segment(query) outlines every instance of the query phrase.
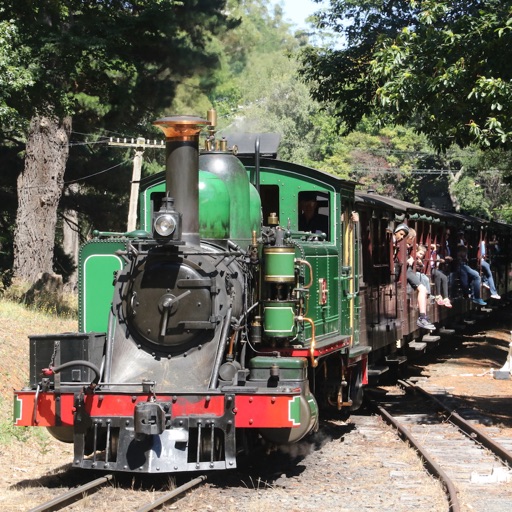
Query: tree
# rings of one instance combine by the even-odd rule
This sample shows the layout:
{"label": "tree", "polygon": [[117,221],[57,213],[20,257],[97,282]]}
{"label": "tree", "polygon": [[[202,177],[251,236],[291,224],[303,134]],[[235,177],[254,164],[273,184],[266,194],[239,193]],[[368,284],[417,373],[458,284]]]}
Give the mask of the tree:
{"label": "tree", "polygon": [[20,169],[15,155],[23,149],[15,137],[20,133],[17,128],[24,125],[23,119],[19,117],[18,112],[9,105],[11,98],[23,93],[25,88],[32,85],[32,78],[27,49],[20,44],[17,28],[11,20],[0,21],[0,124],[3,128],[4,142],[0,149],[1,153],[2,167],[0,194],[0,269],[6,269],[1,273],[0,288],[1,290],[4,282],[9,283],[11,276],[12,258],[11,241],[16,208],[15,199],[15,188],[16,178]]}
{"label": "tree", "polygon": [[510,222],[510,205],[512,201],[512,192],[510,188],[510,176],[509,171],[512,161],[512,153],[497,149],[487,149],[483,150],[473,147],[463,150],[451,150],[453,163],[457,161],[461,172],[451,173],[450,189],[457,211],[500,221]]}
{"label": "tree", "polygon": [[63,178],[69,150],[69,138],[71,130],[71,118],[67,115],[61,120],[55,117],[39,115],[33,117],[30,124],[25,157],[25,168],[18,178],[18,205],[14,247],[15,267],[14,265],[15,279],[35,282],[42,273],[53,273],[53,251],[58,205],[63,188]]}
{"label": "tree", "polygon": [[419,132],[425,134],[436,148],[443,151],[454,143],[463,147],[474,143],[483,148],[495,147],[510,148],[512,144],[512,119],[506,114],[512,107],[512,70],[509,64],[512,49],[512,2],[500,0],[447,1],[429,0],[386,2],[379,0],[331,0],[329,12],[319,15],[319,26],[332,28],[345,38],[345,46],[339,49],[307,49],[303,55],[303,74],[308,81],[315,84],[314,95],[316,99],[335,102],[338,116],[346,131],[352,130],[363,117],[373,111],[381,123],[411,124]]}
{"label": "tree", "polygon": [[427,178],[427,169],[433,168],[433,163],[426,164],[425,159],[435,156],[425,137],[414,133],[412,129],[401,127],[390,127],[378,128],[371,118],[365,118],[364,122],[359,123],[358,128],[347,135],[333,140],[329,145],[329,152],[318,166],[321,169],[357,182],[357,188],[363,191],[372,190],[380,194],[388,195],[413,202],[420,202],[419,192]]}
{"label": "tree", "polygon": [[[17,279],[33,283],[43,273],[51,273],[57,208],[63,189],[63,181],[72,123],[83,130],[89,127],[114,126],[121,131],[129,126],[145,126],[165,106],[170,105],[178,85],[184,78],[216,66],[217,58],[207,47],[212,36],[237,24],[224,13],[226,0],[192,0],[184,2],[172,0],[121,0],[87,2],[72,0],[41,0],[37,2],[26,0],[0,0],[0,22],[13,25],[23,51],[18,52],[29,75],[24,88],[17,94],[0,96],[7,108],[19,119],[31,120],[19,125],[17,136],[26,142],[25,166],[18,180],[19,203],[14,244],[14,271]],[[10,126],[2,118],[4,138]],[[3,82],[10,78],[0,64]]]}
{"label": "tree", "polygon": [[281,136],[279,158],[301,163],[310,163],[313,159],[321,156],[315,144],[315,138],[319,133],[318,125],[323,122],[319,104],[309,97],[308,89],[301,81],[297,73],[297,52],[307,39],[306,35],[298,32],[293,35],[290,30],[291,25],[284,21],[282,8],[277,4],[269,11],[268,0],[248,0],[236,6],[230,1],[234,14],[242,20],[240,26],[226,34],[222,41],[224,46],[223,79],[213,92],[210,98],[218,113],[220,134],[224,135],[234,132],[278,132]]}
{"label": "tree", "polygon": [[451,189],[456,198],[456,210],[464,213],[482,218],[490,218],[489,202],[485,198],[484,190],[471,178],[467,176],[463,176],[460,180],[456,181],[452,184]]}
{"label": "tree", "polygon": [[244,102],[230,115],[231,126],[226,129],[228,133],[233,131],[258,132],[275,132],[280,134],[279,158],[305,164],[310,163],[315,153],[319,153],[315,147],[315,138],[319,132],[314,120],[319,116],[320,106],[309,97],[307,88],[298,78],[296,73],[297,65],[296,61],[279,52],[274,52],[263,55],[255,55],[251,58],[247,73],[239,79],[239,89]]}

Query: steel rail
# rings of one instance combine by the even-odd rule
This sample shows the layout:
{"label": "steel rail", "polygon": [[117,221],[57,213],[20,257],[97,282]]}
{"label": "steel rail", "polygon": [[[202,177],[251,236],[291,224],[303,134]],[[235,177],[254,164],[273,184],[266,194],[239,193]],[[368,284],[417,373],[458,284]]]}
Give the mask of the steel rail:
{"label": "steel rail", "polygon": [[106,475],[106,476],[96,479],[63,494],[43,504],[29,510],[29,512],[47,512],[57,510],[70,503],[72,500],[77,501],[85,496],[78,498],[79,495],[82,495],[91,490],[96,489],[113,479],[113,475]]}
{"label": "steel rail", "polygon": [[137,510],[137,512],[148,512],[158,507],[173,498],[198,485],[205,482],[207,478],[204,474],[198,477],[160,497],[160,498],[149,504],[144,506]]}
{"label": "steel rail", "polygon": [[477,442],[490,451],[512,468],[512,453],[496,442],[484,432],[474,426],[449,407],[436,397],[421,387],[409,381],[405,381],[398,381],[400,385],[404,385],[416,391],[419,391],[429,399],[438,405],[443,413],[447,415],[447,420],[455,425],[470,438]]}
{"label": "steel rail", "polygon": [[376,401],[369,399],[371,404],[387,423],[393,426],[398,432],[401,438],[405,439],[409,444],[420,456],[427,470],[441,482],[445,490],[448,500],[450,512],[460,512],[461,510],[456,487],[452,480],[429,454],[427,450],[419,442],[403,425],[394,418],[382,407],[376,403]]}

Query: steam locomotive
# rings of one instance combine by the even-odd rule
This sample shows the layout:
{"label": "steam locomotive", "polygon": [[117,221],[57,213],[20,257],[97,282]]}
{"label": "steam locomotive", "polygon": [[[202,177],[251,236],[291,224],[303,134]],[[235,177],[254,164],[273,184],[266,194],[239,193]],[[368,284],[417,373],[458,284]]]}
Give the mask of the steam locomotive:
{"label": "steam locomotive", "polygon": [[[274,445],[294,444],[319,428],[319,416],[325,409],[343,419],[362,405],[363,389],[370,379],[402,366],[410,353],[423,350],[422,335],[412,320],[416,301],[403,278],[394,280],[390,247],[393,223],[409,221],[424,242],[441,243],[443,225],[469,226],[469,218],[425,209],[373,194],[355,194],[355,183],[309,168],[277,160],[275,152],[260,151],[258,138],[252,152],[239,151],[226,140],[215,141],[215,114],[211,110],[207,120],[191,116],[167,117],[154,122],[166,136],[166,171],[141,181],[139,230],[122,234],[99,232],[81,248],[79,266],[79,332],[30,336],[30,381],[27,387],[14,392],[14,416],[16,426],[45,426],[57,439],[74,444],[73,467],[123,472],[166,473],[236,468],[238,454],[261,440]],[[300,202],[313,194],[320,215],[325,215],[327,229],[319,232],[299,229]],[[463,300],[451,313],[432,314],[440,325],[472,313],[472,306]],[[471,219],[479,234],[492,228],[504,240],[510,240],[509,228]],[[504,260],[499,267],[505,279],[498,281],[504,295],[510,288],[510,263]],[[200,133],[207,129],[205,148],[199,151]]]}

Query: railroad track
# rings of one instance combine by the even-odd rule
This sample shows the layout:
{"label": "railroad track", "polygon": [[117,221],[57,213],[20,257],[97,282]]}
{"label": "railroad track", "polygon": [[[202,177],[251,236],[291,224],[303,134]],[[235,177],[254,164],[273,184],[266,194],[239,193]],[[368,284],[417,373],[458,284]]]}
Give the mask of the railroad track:
{"label": "railroad track", "polygon": [[475,427],[471,422],[483,419],[474,417],[470,421],[459,414],[443,400],[439,399],[440,392],[435,396],[419,386],[409,381],[400,381],[399,386],[390,391],[383,397],[374,396],[371,400],[372,405],[385,420],[399,431],[400,437],[407,441],[420,455],[427,470],[442,482],[448,497],[450,512],[469,511],[509,512],[512,501],[512,473],[510,469],[512,465],[512,439],[498,442],[482,430]]}
{"label": "railroad track", "polygon": [[[51,512],[60,510],[83,499],[92,493],[97,492],[100,488],[114,479],[113,475],[108,475],[94,480],[78,487],[72,489],[30,510],[29,512]],[[202,475],[168,492],[162,494],[159,498],[136,509],[136,512],[148,512],[157,508],[169,501],[183,494],[190,489],[205,482],[207,477]]]}

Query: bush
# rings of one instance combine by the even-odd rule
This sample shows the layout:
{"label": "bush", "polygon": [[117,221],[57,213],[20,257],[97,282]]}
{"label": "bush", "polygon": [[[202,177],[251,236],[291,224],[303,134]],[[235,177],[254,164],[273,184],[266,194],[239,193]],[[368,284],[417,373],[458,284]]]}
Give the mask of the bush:
{"label": "bush", "polygon": [[73,318],[77,318],[78,305],[76,296],[69,293],[64,293],[63,286],[62,277],[56,274],[48,274],[46,273],[32,286],[26,283],[14,281],[9,288],[5,289],[2,294],[5,299],[31,307],[39,311],[53,315],[66,316]]}

